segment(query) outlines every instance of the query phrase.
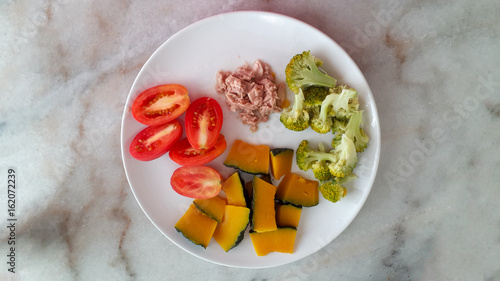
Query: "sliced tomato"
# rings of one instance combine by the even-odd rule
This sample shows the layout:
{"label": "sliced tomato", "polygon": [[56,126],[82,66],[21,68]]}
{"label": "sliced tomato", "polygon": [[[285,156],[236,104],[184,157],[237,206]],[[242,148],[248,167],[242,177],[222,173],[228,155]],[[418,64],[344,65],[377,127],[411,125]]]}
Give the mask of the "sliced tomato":
{"label": "sliced tomato", "polygon": [[222,176],[214,169],[207,166],[184,166],[175,170],[171,178],[170,182],[173,189],[175,191],[179,194],[188,197],[198,199],[208,199],[217,196],[220,192],[222,185]]}
{"label": "sliced tomato", "polygon": [[182,125],[177,120],[173,120],[168,123],[156,126],[150,126],[139,132],[132,141],[129,150],[132,156],[137,159],[143,161],[148,161],[153,160],[163,155],[170,150],[175,143],[179,140],[183,133]]}
{"label": "sliced tomato", "polygon": [[184,86],[176,84],[166,84],[150,88],[142,92],[134,101],[132,105],[132,114],[137,121],[148,126],[153,126],[166,123],[176,118],[186,111],[189,106],[190,102],[187,89]]}
{"label": "sliced tomato", "polygon": [[203,97],[194,101],[189,107],[186,112],[185,125],[187,139],[193,148],[198,149],[207,149],[212,147],[217,141],[223,122],[223,115],[221,107],[217,101],[209,97]]}
{"label": "sliced tomato", "polygon": [[181,140],[175,144],[170,151],[169,155],[172,160],[178,164],[186,166],[202,165],[207,163],[213,160],[219,156],[226,150],[227,144],[224,136],[220,134],[215,145],[208,149],[194,149],[190,144],[187,138]]}

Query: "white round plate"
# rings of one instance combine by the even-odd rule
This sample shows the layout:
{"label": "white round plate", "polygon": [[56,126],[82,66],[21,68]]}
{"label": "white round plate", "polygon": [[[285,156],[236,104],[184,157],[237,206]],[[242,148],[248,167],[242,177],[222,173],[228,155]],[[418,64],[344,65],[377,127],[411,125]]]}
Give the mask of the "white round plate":
{"label": "white round plate", "polygon": [[[314,253],[329,243],[347,227],[357,214],[364,203],[371,189],[378,166],[380,150],[380,126],[375,103],[369,87],[361,71],[343,49],[330,38],[313,27],[290,17],[266,12],[234,12],[206,18],[187,27],[175,34],[159,47],[144,65],[133,84],[126,102],[122,121],[121,146],[125,172],[134,195],[146,215],[157,228],[175,244],[195,256],[214,263],[233,267],[252,268],[272,267],[293,262]],[[247,232],[240,245],[226,253],[213,239],[206,249],[193,244],[174,229],[174,225],[187,209],[192,199],[178,195],[170,188],[170,177],[178,165],[171,161],[168,154],[149,162],[136,161],[128,152],[131,139],[146,126],[135,121],[129,109],[135,98],[144,90],[155,85],[171,83],[182,84],[188,89],[191,101],[203,96],[211,96],[218,100],[224,111],[224,122],[221,133],[225,135],[228,145],[226,152],[207,165],[217,169],[225,178],[235,171],[222,164],[234,140],[238,138],[253,144],[266,144],[273,148],[285,147],[295,149],[302,139],[307,139],[313,143],[321,141],[330,146],[331,135],[320,135],[310,129],[300,132],[293,132],[285,129],[279,120],[279,113],[272,114],[268,121],[259,125],[259,129],[253,133],[239,121],[236,114],[228,110],[223,96],[215,93],[214,89],[216,72],[220,70],[233,70],[246,63],[252,64],[257,58],[271,65],[279,83],[285,80],[284,69],[293,55],[309,49],[312,54],[323,61],[323,69],[341,83],[356,89],[359,93],[360,108],[364,110],[364,130],[371,139],[368,148],[359,154],[357,167],[354,171],[359,177],[347,185],[348,195],[335,205],[321,198],[318,206],[303,209],[293,254],[273,253],[261,257],[257,256]],[[313,173],[300,171],[294,164],[293,171],[313,180]],[[179,119],[183,125],[184,113]],[[289,99],[294,100],[289,92]]]}

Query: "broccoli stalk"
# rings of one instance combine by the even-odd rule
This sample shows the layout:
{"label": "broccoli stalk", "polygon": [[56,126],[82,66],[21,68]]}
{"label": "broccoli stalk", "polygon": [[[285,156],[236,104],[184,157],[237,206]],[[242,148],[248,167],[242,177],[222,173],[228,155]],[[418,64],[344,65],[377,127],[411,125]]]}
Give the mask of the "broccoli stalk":
{"label": "broccoli stalk", "polygon": [[321,86],[329,88],[334,88],[336,85],[336,79],[328,75],[318,67],[322,66],[321,60],[311,55],[309,51],[305,51],[300,54],[295,55],[290,61],[286,67],[285,71],[286,77],[286,82],[289,89],[295,93],[299,93],[299,89],[305,89],[311,86]]}
{"label": "broccoli stalk", "polygon": [[[311,168],[313,172],[315,178],[320,181],[324,181],[328,180],[333,177],[332,173],[331,173],[326,161],[327,161],[327,157],[319,157],[319,160],[311,165]],[[325,152],[324,144],[320,143],[318,145],[319,152]],[[316,155],[316,157],[321,156],[323,155]]]}
{"label": "broccoli stalk", "polygon": [[321,181],[327,180],[333,177],[343,177],[351,173],[356,165],[357,159],[357,154],[352,140],[345,136],[343,136],[340,144],[331,151],[327,152],[321,147],[317,150],[313,150],[309,147],[309,143],[306,139],[302,141],[296,151],[296,162],[299,168],[300,169],[305,171],[312,170],[316,178]]}
{"label": "broccoli stalk", "polygon": [[280,120],[287,129],[295,131],[303,131],[309,127],[309,113],[304,108],[304,92],[300,89],[298,93],[294,95],[294,103],[292,107],[289,107],[282,112],[280,116]]}
{"label": "broccoli stalk", "polygon": [[326,165],[331,162],[333,162],[337,160],[335,156],[328,152],[320,150],[313,150],[309,147],[309,143],[307,140],[303,140],[299,145],[296,151],[296,162],[299,168],[300,169],[306,171],[312,169],[312,165],[319,161],[321,161]]}

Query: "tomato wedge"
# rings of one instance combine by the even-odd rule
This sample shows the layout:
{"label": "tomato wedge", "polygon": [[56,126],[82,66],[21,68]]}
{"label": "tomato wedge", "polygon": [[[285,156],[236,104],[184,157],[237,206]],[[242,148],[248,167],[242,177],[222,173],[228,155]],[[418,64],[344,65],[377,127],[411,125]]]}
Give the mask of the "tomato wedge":
{"label": "tomato wedge", "polygon": [[220,134],[215,145],[208,149],[194,149],[190,144],[187,138],[181,140],[175,144],[172,148],[169,153],[170,158],[175,162],[180,165],[188,166],[201,165],[205,164],[213,160],[219,156],[226,150],[227,144],[224,136]]}
{"label": "tomato wedge", "polygon": [[170,182],[173,189],[175,191],[179,194],[188,197],[198,199],[208,199],[217,196],[220,192],[222,185],[222,176],[215,169],[205,166],[184,166],[175,170],[171,178]]}
{"label": "tomato wedge", "polygon": [[170,150],[175,143],[179,140],[183,133],[182,125],[177,120],[173,120],[168,123],[156,126],[151,126],[144,129],[138,133],[132,141],[129,150],[130,153],[136,160],[147,161],[153,160],[163,155]]}
{"label": "tomato wedge", "polygon": [[148,126],[153,126],[166,123],[176,118],[186,111],[189,106],[190,102],[187,89],[184,86],[176,84],[166,84],[150,88],[142,92],[134,101],[132,105],[132,114],[137,121]]}
{"label": "tomato wedge", "polygon": [[187,139],[193,148],[198,149],[207,149],[212,147],[217,141],[223,122],[223,115],[221,107],[217,101],[209,97],[203,97],[194,101],[189,107],[186,112],[185,125]]}

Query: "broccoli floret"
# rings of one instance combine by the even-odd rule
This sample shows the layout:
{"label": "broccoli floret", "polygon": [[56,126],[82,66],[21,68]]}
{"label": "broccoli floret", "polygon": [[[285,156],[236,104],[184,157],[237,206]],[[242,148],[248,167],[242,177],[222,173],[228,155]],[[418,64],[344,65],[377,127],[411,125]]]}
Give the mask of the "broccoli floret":
{"label": "broccoli floret", "polygon": [[327,96],[321,105],[321,111],[322,119],[329,115],[338,119],[344,120],[350,117],[352,113],[358,110],[359,106],[358,94],[356,90],[349,88],[345,86],[340,86],[330,90],[330,95]]}
{"label": "broccoli floret", "polygon": [[324,134],[329,132],[332,124],[326,124],[317,121],[321,110],[321,105],[324,100],[330,93],[328,89],[324,87],[313,86],[304,90],[305,99],[305,103],[308,107],[310,114],[310,125],[313,130],[319,133]]}
{"label": "broccoli floret", "polygon": [[329,167],[332,174],[337,177],[343,177],[347,175],[352,172],[356,165],[357,161],[357,154],[356,149],[352,140],[344,134],[341,141],[339,145],[334,148],[333,153],[335,153],[338,158],[336,162],[332,163]]}
{"label": "broccoli floret", "polygon": [[[313,172],[315,178],[320,181],[325,181],[331,179],[333,176],[326,162],[328,160],[324,159],[321,159],[311,165],[311,168]],[[326,152],[324,147],[322,143],[318,143],[318,148],[319,152]]]}
{"label": "broccoli floret", "polygon": [[333,148],[340,144],[341,140],[342,140],[342,136],[345,132],[347,127],[348,120],[341,120],[334,118],[332,119],[334,120],[333,123],[332,132],[334,135],[334,137],[331,144]]}
{"label": "broccoli floret", "polygon": [[325,164],[325,161],[318,161],[312,165],[312,171],[314,175],[315,178],[319,181],[325,181],[329,180],[334,177],[333,176],[328,166],[328,165]]}
{"label": "broccoli floret", "polygon": [[[307,140],[303,140],[299,145],[296,151],[296,162],[299,168],[300,169],[305,171],[309,170],[313,168],[313,164],[323,163],[324,165],[328,165],[328,164],[336,161],[337,159],[334,154],[324,151],[324,149],[321,149],[321,144],[319,150],[313,150],[309,147],[309,143]],[[316,165],[317,170],[319,167]]]}
{"label": "broccoli floret", "polygon": [[280,116],[280,120],[287,129],[295,131],[301,131],[307,129],[309,126],[309,115],[308,111],[304,109],[304,95],[302,90],[300,89],[298,93],[294,95],[294,103],[292,107],[288,107],[282,112]]}
{"label": "broccoli floret", "polygon": [[[332,151],[326,152],[320,145],[320,149],[316,150],[312,150],[309,146],[309,143],[306,139],[302,141],[296,151],[296,162],[300,170],[313,170],[314,174],[322,179],[316,178],[322,181],[334,176],[339,177],[343,177],[351,173],[356,165],[357,159],[357,155],[353,141],[344,135],[339,145],[337,145]],[[330,171],[327,174],[325,166]]]}
{"label": "broccoli floret", "polygon": [[311,107],[312,106],[317,106],[319,107],[327,95],[331,94],[330,93],[328,89],[324,87],[314,86],[307,88],[303,90],[305,99],[304,102],[305,106]]}
{"label": "broccoli floret", "polygon": [[332,129],[333,123],[333,119],[331,116],[327,116],[323,119],[321,115],[321,106],[316,106],[311,109],[310,123],[310,127],[316,132],[321,134],[325,134],[331,131]]}
{"label": "broccoli floret", "polygon": [[300,89],[305,89],[311,86],[321,86],[329,88],[332,88],[336,86],[336,79],[328,75],[318,67],[322,66],[321,60],[311,55],[309,51],[305,51],[300,54],[295,55],[290,61],[286,67],[285,72],[287,85],[292,92],[298,93]]}
{"label": "broccoli floret", "polygon": [[319,108],[315,106],[310,123],[311,128],[318,133],[325,134],[332,130],[333,122],[333,117],[340,119],[344,119],[348,117],[358,108],[358,96],[357,92],[344,86],[342,86],[335,88],[337,90],[330,91],[330,94],[325,97]]}
{"label": "broccoli floret", "polygon": [[319,186],[319,190],[324,198],[334,203],[337,202],[346,195],[347,191],[347,189],[339,184],[334,180],[323,183]]}
{"label": "broccoli floret", "polygon": [[357,176],[352,173],[345,177],[333,179],[330,181],[324,183],[319,186],[319,190],[324,198],[334,203],[339,201],[342,198],[346,196],[347,190],[343,185],[356,177]]}
{"label": "broccoli floret", "polygon": [[355,147],[357,152],[362,152],[366,148],[369,141],[369,137],[365,134],[362,128],[362,118],[363,110],[360,110],[353,113],[349,119],[349,122],[345,121],[335,120],[334,123],[333,130],[335,134],[332,144],[333,147],[340,143],[342,134],[344,134],[348,137],[353,140]]}

